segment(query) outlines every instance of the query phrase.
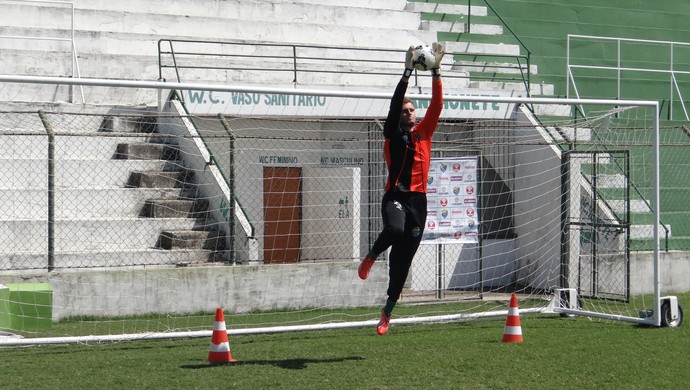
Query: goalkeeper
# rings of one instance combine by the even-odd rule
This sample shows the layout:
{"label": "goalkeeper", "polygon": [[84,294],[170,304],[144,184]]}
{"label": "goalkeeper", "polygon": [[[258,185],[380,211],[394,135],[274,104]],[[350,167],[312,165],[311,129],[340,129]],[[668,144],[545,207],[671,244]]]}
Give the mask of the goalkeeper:
{"label": "goalkeeper", "polygon": [[428,172],[430,162],[432,136],[436,128],[442,108],[442,83],[440,75],[440,64],[445,53],[441,45],[433,42],[432,48],[435,53],[435,65],[431,68],[432,80],[432,98],[428,109],[423,119],[417,124],[414,104],[405,95],[413,68],[413,46],[407,50],[404,73],[395,90],[383,129],[385,139],[384,152],[388,170],[388,177],[381,205],[383,228],[368,254],[361,262],[358,271],[360,279],[367,279],[370,270],[378,255],[391,247],[389,258],[389,282],[387,292],[388,298],[381,312],[381,319],[377,326],[377,334],[382,335],[387,332],[392,311],[400,296],[414,256],[422,239],[427,211],[427,201],[426,196]]}

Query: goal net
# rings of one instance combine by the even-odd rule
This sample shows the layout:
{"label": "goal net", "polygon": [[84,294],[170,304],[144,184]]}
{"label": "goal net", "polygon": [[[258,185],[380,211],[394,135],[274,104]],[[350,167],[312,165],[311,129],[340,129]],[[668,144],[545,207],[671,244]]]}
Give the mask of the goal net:
{"label": "goal net", "polygon": [[[213,85],[5,77],[0,93],[5,104],[0,116],[0,163],[3,202],[0,208],[0,329],[16,337],[0,337],[0,344],[99,341],[211,335],[214,309],[223,307],[229,333],[242,333],[373,326],[387,295],[387,253],[380,255],[366,282],[357,277],[357,266],[381,230],[380,204],[386,179],[382,129],[391,93],[267,89]],[[618,102],[464,96],[446,95],[441,121],[434,135],[424,239],[414,261],[392,323],[441,322],[505,316],[511,293],[518,295],[521,313],[549,313],[659,324],[660,277],[668,270],[659,257],[659,242],[671,234],[671,225],[659,220],[659,159],[656,105],[648,102]],[[430,81],[422,79],[409,93],[421,118],[428,106]]]}

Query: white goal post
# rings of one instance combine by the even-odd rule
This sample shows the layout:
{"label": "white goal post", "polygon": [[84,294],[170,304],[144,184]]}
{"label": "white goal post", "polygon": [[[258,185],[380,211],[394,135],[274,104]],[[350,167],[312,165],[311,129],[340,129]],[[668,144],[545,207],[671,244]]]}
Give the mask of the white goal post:
{"label": "white goal post", "polygon": [[[2,189],[11,201],[0,210],[0,328],[26,337],[0,337],[0,346],[210,336],[212,327],[203,323],[214,307],[225,307],[229,335],[374,326],[387,284],[386,257],[381,255],[368,281],[356,279],[356,266],[380,228],[378,207],[385,177],[380,128],[392,93],[204,84],[0,75],[0,97],[6,104],[0,111],[0,169],[9,179]],[[429,242],[420,248],[393,324],[458,321],[507,315],[507,296],[519,293],[522,313],[554,313],[659,326],[677,321],[682,312],[674,296],[664,296],[661,250],[659,105],[657,101],[539,98],[448,94],[433,145],[440,169],[431,186],[439,191],[429,195],[437,222],[448,217],[447,229],[468,228],[479,236],[476,243]],[[618,188],[633,186],[637,168],[623,169],[635,153],[644,155],[650,192],[640,200],[650,215],[648,257],[637,270],[630,268],[629,195],[614,199],[605,181],[620,180]],[[201,90],[220,102],[223,96],[261,96],[261,100],[310,98],[319,104],[291,104],[278,112],[248,103],[230,112],[200,104],[195,108],[189,98]],[[461,199],[457,192],[468,191],[467,176],[445,174],[445,167],[464,158],[475,160],[477,196]],[[94,104],[45,103],[59,95],[61,86],[80,86]],[[63,321],[82,323],[83,329],[66,336],[49,333]],[[646,135],[639,144],[632,144],[625,134],[631,128]],[[422,112],[429,93],[409,93]],[[591,117],[572,119],[579,106],[591,107]],[[12,307],[36,308],[34,315],[16,315]],[[502,104],[500,118],[481,108]],[[94,323],[109,324],[93,333]],[[133,96],[145,104],[132,105]],[[298,212],[285,211],[298,204]]]}

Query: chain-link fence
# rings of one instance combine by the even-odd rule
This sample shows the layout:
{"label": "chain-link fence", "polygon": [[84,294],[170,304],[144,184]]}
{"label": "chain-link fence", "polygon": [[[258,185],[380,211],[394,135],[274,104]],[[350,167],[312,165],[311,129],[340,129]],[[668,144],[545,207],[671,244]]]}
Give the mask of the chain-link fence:
{"label": "chain-link fence", "polygon": [[[80,114],[42,112],[2,113],[3,188],[1,249],[3,270],[174,265],[211,262],[296,262],[358,259],[370,242],[371,221],[376,220],[378,199],[383,188],[381,159],[370,165],[372,156],[380,156],[380,133],[377,122],[347,122],[251,120],[199,117],[180,118],[143,110],[139,112],[115,112]],[[266,236],[274,237],[268,248]],[[300,164],[296,171],[288,167]],[[267,227],[269,219],[275,226]]]}
{"label": "chain-link fence", "polygon": [[[183,100],[166,99],[157,107],[45,105],[0,113],[0,139],[3,203],[0,209],[0,270],[4,280],[16,281],[15,275],[34,274],[33,279],[54,283],[57,318],[81,314],[108,315],[103,307],[118,308],[120,315],[197,311],[216,302],[232,302],[237,311],[365,306],[384,296],[387,283],[387,255],[382,253],[370,279],[358,280],[355,267],[381,231],[380,204],[388,177],[379,111],[386,109],[382,95],[339,97],[339,91],[311,98],[323,106],[291,105],[302,100],[289,95],[280,111],[286,115],[263,115],[263,105],[230,101],[224,104],[243,105],[247,112],[210,114],[211,108],[197,102],[195,114]],[[515,291],[542,299],[558,288],[572,288],[588,300],[587,309],[628,317],[645,304],[654,280],[648,271],[656,259],[633,261],[628,251],[652,249],[656,178],[662,189],[676,190],[669,183],[679,183],[679,162],[654,161],[654,110],[644,105],[602,110],[601,116],[575,121],[570,117],[536,117],[536,108],[509,102],[462,102],[450,96],[434,136],[428,200],[434,212],[427,215],[425,241],[417,253],[401,299],[478,298]],[[662,224],[669,227],[671,244],[682,245],[683,222],[667,210],[682,206],[661,198]],[[684,153],[683,140],[661,137],[661,156],[672,157],[666,150]],[[349,118],[334,116],[351,103],[371,117]],[[611,308],[601,302],[633,300],[642,295],[631,307]],[[227,90],[228,94],[204,95],[222,104],[224,97],[247,96]],[[630,231],[628,238],[607,241],[609,232]],[[271,100],[276,94],[254,92],[250,96]],[[297,114],[324,112],[325,118]],[[83,269],[94,277],[82,283]],[[81,297],[95,296],[90,306]],[[156,305],[144,298],[154,293]],[[490,312],[488,304],[475,309]],[[145,88],[140,96],[155,94]],[[186,273],[168,273],[184,267]]]}

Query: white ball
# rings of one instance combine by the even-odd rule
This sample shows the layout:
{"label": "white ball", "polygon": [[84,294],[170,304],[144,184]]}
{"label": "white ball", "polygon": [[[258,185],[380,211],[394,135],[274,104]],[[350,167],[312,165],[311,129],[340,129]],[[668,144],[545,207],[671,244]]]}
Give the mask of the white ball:
{"label": "white ball", "polygon": [[418,70],[425,71],[431,69],[435,64],[435,53],[432,48],[426,45],[420,45],[415,47],[413,51],[413,55],[412,59],[413,67]]}

